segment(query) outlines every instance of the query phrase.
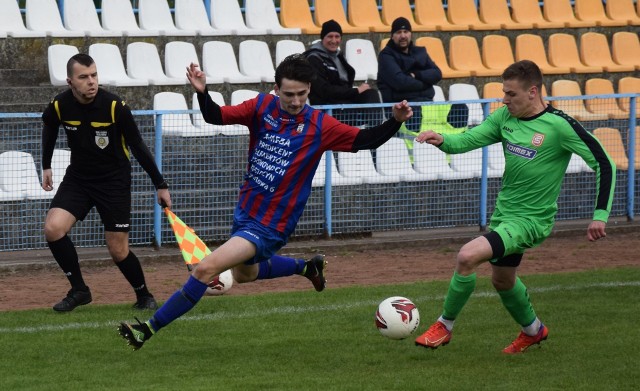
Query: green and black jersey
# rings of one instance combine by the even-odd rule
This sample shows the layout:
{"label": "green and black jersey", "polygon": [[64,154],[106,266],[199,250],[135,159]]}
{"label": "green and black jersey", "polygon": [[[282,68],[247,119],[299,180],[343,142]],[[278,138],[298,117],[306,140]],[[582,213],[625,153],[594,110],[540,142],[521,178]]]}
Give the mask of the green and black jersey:
{"label": "green and black jersey", "polygon": [[573,152],[581,156],[596,173],[597,194],[593,219],[606,222],[610,213],[615,185],[616,171],[615,165],[598,140],[573,118],[549,106],[542,112],[530,118],[514,118],[504,105],[492,114],[480,125],[462,134],[445,134],[440,149],[448,153],[461,153],[499,142],[502,143],[506,163],[501,189],[498,196],[493,217],[501,219],[511,217],[532,219],[539,225],[552,225],[557,211],[557,201],[564,175]]}
{"label": "green and black jersey", "polygon": [[117,96],[102,89],[99,89],[94,101],[88,104],[81,104],[74,97],[70,89],[56,96],[43,112],[42,119],[44,124],[42,138],[42,169],[51,168],[51,163],[60,125],[65,129],[71,154],[71,162],[66,173],[80,180],[95,181],[113,180],[131,182],[131,168],[129,148],[145,171],[149,174],[155,186],[163,183],[163,178],[158,169],[151,154],[143,140],[131,112],[125,102]]}

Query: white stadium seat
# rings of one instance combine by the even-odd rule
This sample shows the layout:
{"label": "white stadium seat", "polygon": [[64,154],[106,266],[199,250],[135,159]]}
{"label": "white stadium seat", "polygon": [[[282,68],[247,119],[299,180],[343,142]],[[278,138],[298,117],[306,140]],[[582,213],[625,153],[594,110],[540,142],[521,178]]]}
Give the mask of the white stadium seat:
{"label": "white stadium seat", "polygon": [[79,53],[78,47],[62,44],[55,44],[48,47],[48,68],[51,84],[55,86],[63,86],[67,85],[67,72],[66,68],[68,60],[74,55]]}
{"label": "white stadium seat", "polygon": [[432,180],[440,179],[444,180],[463,179],[473,178],[473,174],[468,172],[456,172],[450,167],[447,161],[447,155],[435,146],[425,143],[420,143],[414,140],[413,147],[414,167],[417,172],[428,174]]}
{"label": "white stadium seat", "polygon": [[127,73],[132,79],[147,80],[150,85],[185,85],[185,80],[181,78],[173,78],[167,77],[163,70],[161,61],[155,44],[144,42],[134,42],[127,45],[127,52],[126,56],[127,66]]}
{"label": "white stadium seat", "polygon": [[158,36],[160,31],[152,30],[144,30],[139,27],[132,7],[131,0],[102,0],[101,7],[101,19],[103,28],[113,31],[119,31],[125,36],[131,37],[148,36]]}
{"label": "white stadium seat", "polygon": [[304,45],[302,42],[294,40],[279,40],[276,44],[275,62],[276,68],[283,59],[290,55],[295,54],[302,53],[306,50]]}
{"label": "white stadium seat", "polygon": [[376,161],[377,171],[383,175],[392,175],[399,176],[402,181],[410,182],[421,181],[426,181],[431,179],[428,174],[418,173],[413,169],[409,153],[404,140],[394,136],[376,150]]}
{"label": "white stadium seat", "polygon": [[210,5],[211,5],[210,14],[211,24],[214,28],[224,30],[231,30],[233,35],[251,35],[262,36],[268,33],[266,29],[253,29],[247,27],[243,18],[240,6],[237,0],[211,0]]}
{"label": "white stadium seat", "polygon": [[[189,113],[179,114],[162,114],[161,125],[163,136],[182,136],[205,135],[202,131],[194,126]],[[154,95],[153,106],[153,110],[185,110],[189,110],[185,99],[182,94],[173,92],[162,92]],[[155,123],[155,115],[154,120]]]}
{"label": "white stadium seat", "polygon": [[[200,65],[194,44],[188,42],[174,41],[166,44],[165,47],[165,71],[167,76],[172,78],[181,79],[188,84],[188,80],[186,76],[186,68],[192,63]],[[208,75],[206,79],[207,84],[219,84],[224,82],[223,78],[219,75],[214,74],[212,75]]]}
{"label": "white stadium seat", "polygon": [[[478,148],[464,153],[450,155],[450,165],[455,171],[469,173],[476,177],[481,177],[482,171],[482,161],[483,155],[482,148]],[[487,167],[487,176],[490,178],[497,177],[501,177],[503,173],[503,170]]]}
{"label": "white stadium seat", "polygon": [[[211,135],[223,134],[226,132],[232,132],[241,125],[214,125],[205,122],[200,110],[200,106],[197,97],[197,93],[194,93],[192,97],[192,109],[198,112],[193,114],[193,124],[204,133]],[[209,91],[208,93],[214,102],[221,106],[225,105],[224,99],[221,93],[216,91]],[[248,133],[248,128],[245,133]]]}
{"label": "white stadium seat", "polygon": [[203,56],[202,62],[203,70],[208,77],[214,76],[223,78],[224,82],[233,84],[254,83],[260,83],[261,78],[257,76],[250,76],[242,74],[239,70],[233,47],[230,42],[216,41],[209,41],[204,43],[202,56]]}
{"label": "white stadium seat", "polygon": [[[476,100],[480,99],[476,86],[464,83],[457,83],[450,85],[448,93],[449,99],[451,101],[457,101]],[[470,126],[480,124],[484,118],[483,111],[481,103],[467,103],[469,110],[468,125]]]}
{"label": "white stadium seat", "polygon": [[195,36],[197,31],[193,30],[181,29],[176,28],[168,3],[164,0],[138,0],[138,16],[140,28],[147,30],[157,30],[161,36]]}
{"label": "white stadium seat", "polygon": [[150,83],[145,79],[134,79],[128,76],[125,70],[123,61],[120,54],[120,50],[117,45],[104,43],[94,43],[89,46],[89,54],[95,61],[98,73],[98,80],[101,85],[124,86],[146,86]]}
{"label": "white stadium seat", "polygon": [[101,26],[93,0],[64,0],[63,16],[64,24],[66,28],[72,31],[84,32],[85,35],[91,37],[114,37],[123,36],[121,31],[106,30]]}
{"label": "white stadium seat", "polygon": [[359,39],[356,38],[347,40],[345,47],[345,57],[347,61],[356,71],[355,80],[377,80],[378,64],[376,52],[372,42],[367,39]]}
{"label": "white stadium seat", "polygon": [[400,175],[382,175],[376,171],[373,161],[371,153],[369,150],[361,150],[355,153],[349,152],[338,152],[338,164],[339,172],[346,177],[357,178],[361,178],[364,183],[372,184],[383,183],[395,183],[400,182]]}
{"label": "white stadium seat", "polygon": [[27,30],[42,31],[46,32],[47,36],[56,37],[85,37],[84,31],[72,31],[65,28],[63,24],[56,0],[28,0],[25,5],[25,17]]}
{"label": "white stadium seat", "polygon": [[269,34],[284,34],[301,35],[301,28],[286,28],[281,25],[275,8],[274,1],[270,0],[245,0],[245,15],[247,28],[256,29],[266,29]]}
{"label": "white stadium seat", "polygon": [[237,89],[239,90],[234,90],[231,95],[231,105],[236,105],[241,103],[247,100],[252,99],[258,95],[259,93],[258,91],[245,89]]}
{"label": "white stadium seat", "polygon": [[239,43],[239,68],[241,73],[251,76],[260,77],[263,82],[274,83],[275,81],[274,75],[275,73],[275,69],[272,61],[272,57],[266,42],[254,40],[245,40]]}
{"label": "white stadium seat", "polygon": [[18,3],[16,0],[0,0],[0,37],[4,37],[8,36],[16,38],[46,37],[46,32],[42,31],[35,31],[27,29],[24,24]]}
{"label": "white stadium seat", "polygon": [[70,163],[71,151],[62,149],[55,149],[52,158],[51,165],[53,181],[53,188],[52,192],[55,194],[58,188],[64,177],[66,170]]}
{"label": "white stadium seat", "polygon": [[230,30],[213,28],[208,18],[203,0],[175,0],[175,24],[177,28],[187,30],[193,30],[197,31],[198,35],[205,36],[214,36],[231,35],[232,31]]}
{"label": "white stadium seat", "polygon": [[313,178],[312,183],[312,187],[317,187],[324,186],[326,181],[326,157],[329,153],[331,168],[331,186],[352,185],[357,185],[362,183],[362,178],[358,177],[346,177],[339,173],[331,150],[323,154]]}
{"label": "white stadium seat", "polygon": [[41,187],[41,183],[35,163],[32,155],[26,152],[16,151],[8,151],[0,154],[0,188],[5,192],[17,195],[21,193],[28,199],[51,199],[55,193],[46,191]]}

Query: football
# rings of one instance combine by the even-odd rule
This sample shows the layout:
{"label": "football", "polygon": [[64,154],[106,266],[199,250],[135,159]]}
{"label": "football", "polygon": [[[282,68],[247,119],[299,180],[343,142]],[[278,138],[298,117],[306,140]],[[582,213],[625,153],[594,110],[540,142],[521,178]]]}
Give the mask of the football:
{"label": "football", "polygon": [[211,281],[207,284],[208,288],[206,289],[205,294],[209,296],[217,296],[225,294],[233,285],[233,276],[231,270],[229,269],[217,276]]}
{"label": "football", "polygon": [[419,311],[413,302],[405,297],[398,296],[394,296],[386,299],[380,303],[376,312],[375,321],[376,326],[382,335],[388,338],[397,340],[406,338],[414,332],[419,325],[420,321]]}

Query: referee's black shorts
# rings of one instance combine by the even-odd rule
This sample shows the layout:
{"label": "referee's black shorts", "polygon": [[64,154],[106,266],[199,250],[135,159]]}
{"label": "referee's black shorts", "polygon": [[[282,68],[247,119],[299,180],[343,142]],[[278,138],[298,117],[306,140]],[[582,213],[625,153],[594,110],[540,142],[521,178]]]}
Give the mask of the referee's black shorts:
{"label": "referee's black shorts", "polygon": [[82,221],[90,211],[93,206],[95,206],[101,218],[106,231],[121,232],[129,232],[131,219],[131,184],[120,180],[116,181],[94,182],[81,180],[66,174],[51,203],[49,208],[61,208],[71,213],[77,220]]}

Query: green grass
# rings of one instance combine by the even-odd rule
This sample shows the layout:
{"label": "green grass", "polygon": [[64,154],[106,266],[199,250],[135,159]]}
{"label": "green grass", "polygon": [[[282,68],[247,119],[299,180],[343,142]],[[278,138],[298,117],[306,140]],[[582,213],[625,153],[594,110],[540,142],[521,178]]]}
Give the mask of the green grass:
{"label": "green grass", "polygon": [[537,312],[550,329],[549,339],[520,356],[506,356],[499,353],[520,331],[502,307],[488,280],[480,278],[476,291],[458,319],[451,344],[434,351],[415,347],[412,338],[396,341],[383,338],[374,327],[374,314],[378,302],[391,295],[407,296],[416,302],[422,318],[420,333],[439,315],[447,285],[444,281],[386,286],[331,289],[321,294],[313,292],[216,297],[206,298],[192,311],[160,332],[139,351],[132,352],[116,334],[116,323],[141,315],[124,306],[86,306],[68,314],[57,314],[48,309],[0,313],[0,390],[402,390],[629,390],[636,389],[640,381],[640,355],[637,344],[640,339],[640,268],[621,268],[580,273],[523,276]]}

